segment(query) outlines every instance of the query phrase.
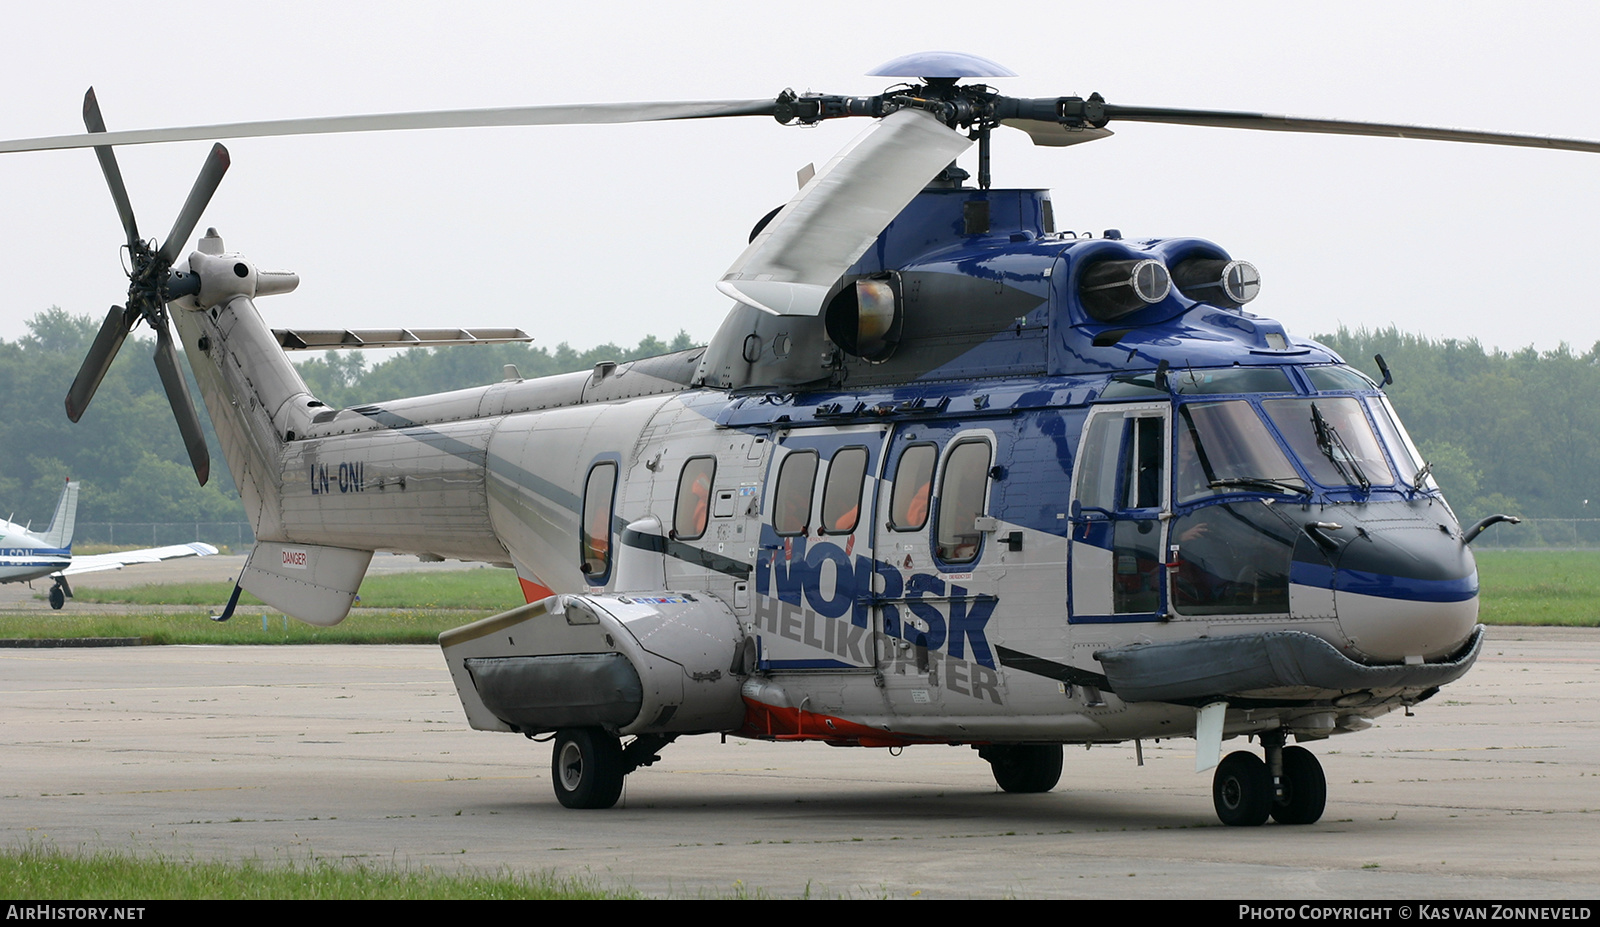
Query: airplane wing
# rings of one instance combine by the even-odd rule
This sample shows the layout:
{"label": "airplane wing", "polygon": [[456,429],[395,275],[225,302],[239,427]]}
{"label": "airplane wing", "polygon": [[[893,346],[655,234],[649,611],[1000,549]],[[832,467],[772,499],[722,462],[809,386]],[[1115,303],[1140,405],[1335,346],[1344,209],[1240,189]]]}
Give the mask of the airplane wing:
{"label": "airplane wing", "polygon": [[217,547],[199,542],[192,543],[90,556],[74,556],[70,565],[55,575],[68,575],[117,569],[129,564],[150,563],[177,558],[210,556],[218,553]]}

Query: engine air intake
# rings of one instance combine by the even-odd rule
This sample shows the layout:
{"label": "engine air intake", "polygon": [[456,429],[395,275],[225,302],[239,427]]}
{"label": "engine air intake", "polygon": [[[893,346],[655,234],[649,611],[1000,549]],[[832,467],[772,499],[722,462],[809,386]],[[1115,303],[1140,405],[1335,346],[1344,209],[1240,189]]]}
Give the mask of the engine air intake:
{"label": "engine air intake", "polygon": [[1164,300],[1170,294],[1172,279],[1165,265],[1154,259],[1103,261],[1092,264],[1083,270],[1078,289],[1081,302],[1090,316],[1099,321],[1110,322],[1137,310]]}

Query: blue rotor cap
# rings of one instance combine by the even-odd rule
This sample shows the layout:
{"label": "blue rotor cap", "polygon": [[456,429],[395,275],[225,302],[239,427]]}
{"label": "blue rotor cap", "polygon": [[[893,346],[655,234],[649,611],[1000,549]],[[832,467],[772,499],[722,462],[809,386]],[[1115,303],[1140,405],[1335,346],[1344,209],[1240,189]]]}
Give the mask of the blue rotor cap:
{"label": "blue rotor cap", "polygon": [[868,74],[875,77],[906,77],[926,79],[943,78],[970,78],[1017,77],[1017,73],[985,57],[957,52],[934,51],[914,53],[891,60]]}

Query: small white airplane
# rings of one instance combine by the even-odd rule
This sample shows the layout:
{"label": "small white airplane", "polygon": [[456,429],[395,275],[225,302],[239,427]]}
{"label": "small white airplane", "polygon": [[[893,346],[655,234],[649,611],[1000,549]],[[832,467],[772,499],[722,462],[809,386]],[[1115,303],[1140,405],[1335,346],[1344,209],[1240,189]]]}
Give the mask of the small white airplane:
{"label": "small white airplane", "polygon": [[119,569],[126,565],[189,557],[207,556],[219,553],[214,546],[199,542],[97,555],[74,557],[71,550],[80,484],[68,480],[48,528],[41,534],[33,534],[25,527],[0,519],[0,583],[27,582],[49,575],[54,582],[48,597],[51,607],[59,611],[73,594],[66,577],[70,575]]}

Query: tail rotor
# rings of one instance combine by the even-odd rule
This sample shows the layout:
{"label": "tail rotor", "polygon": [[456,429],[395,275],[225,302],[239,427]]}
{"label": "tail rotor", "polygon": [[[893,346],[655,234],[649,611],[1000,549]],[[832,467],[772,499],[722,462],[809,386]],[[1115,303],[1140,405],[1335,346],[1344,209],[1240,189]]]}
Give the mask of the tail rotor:
{"label": "tail rotor", "polygon": [[[195,279],[171,270],[230,165],[227,149],[215,143],[169,233],[159,249],[139,236],[136,219],[111,145],[96,145],[95,151],[127,237],[129,289],[125,306],[115,306],[110,309],[64,401],[69,419],[79,422],[131,329],[142,320],[156,335],[154,360],[198,480],[203,486],[209,478],[209,454],[195,407],[185,381],[170,328],[167,305],[170,300],[194,292]],[[85,96],[83,114],[85,126],[91,134],[107,131],[92,87]]]}

